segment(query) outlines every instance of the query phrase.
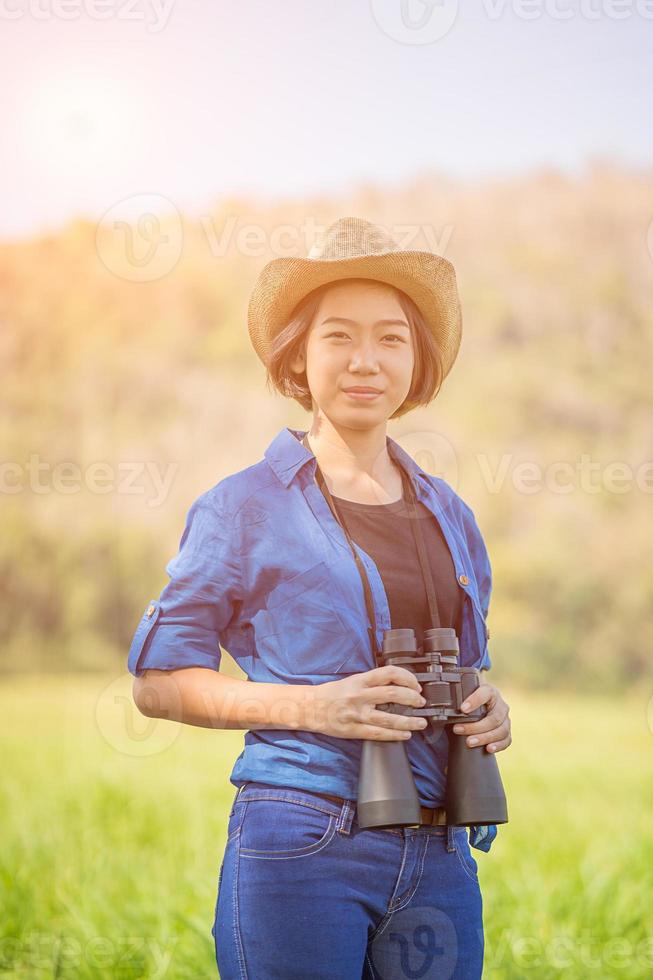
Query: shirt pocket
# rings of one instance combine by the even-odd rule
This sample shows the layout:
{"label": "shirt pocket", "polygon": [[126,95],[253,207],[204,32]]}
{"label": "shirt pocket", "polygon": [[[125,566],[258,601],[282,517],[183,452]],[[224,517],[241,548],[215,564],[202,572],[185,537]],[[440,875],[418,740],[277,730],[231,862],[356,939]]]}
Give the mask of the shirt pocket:
{"label": "shirt pocket", "polygon": [[339,586],[326,562],[322,561],[278,584],[267,597],[266,608],[257,626],[257,640],[262,640],[260,654],[270,661],[270,667],[279,666],[284,673],[294,676],[330,675],[371,669],[362,646],[360,634],[353,623],[348,624],[338,607],[343,601]]}

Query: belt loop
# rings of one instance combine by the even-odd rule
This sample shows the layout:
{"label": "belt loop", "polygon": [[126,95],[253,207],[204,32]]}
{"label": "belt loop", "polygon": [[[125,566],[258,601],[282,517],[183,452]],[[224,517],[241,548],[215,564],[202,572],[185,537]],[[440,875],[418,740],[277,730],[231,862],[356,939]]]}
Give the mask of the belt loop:
{"label": "belt loop", "polygon": [[336,830],[343,834],[349,835],[351,831],[351,827],[353,822],[355,807],[356,806],[355,802],[345,799],[343,802],[339,815],[337,819]]}
{"label": "belt loop", "polygon": [[454,825],[447,824],[447,852],[456,852],[455,831],[456,829]]}

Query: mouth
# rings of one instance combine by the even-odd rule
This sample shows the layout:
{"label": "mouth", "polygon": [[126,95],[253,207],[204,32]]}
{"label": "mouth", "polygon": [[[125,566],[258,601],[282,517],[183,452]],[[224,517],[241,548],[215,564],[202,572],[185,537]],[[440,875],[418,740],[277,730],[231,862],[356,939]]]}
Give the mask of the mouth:
{"label": "mouth", "polygon": [[369,386],[351,386],[342,390],[347,394],[358,395],[375,396],[381,394],[382,390]]}

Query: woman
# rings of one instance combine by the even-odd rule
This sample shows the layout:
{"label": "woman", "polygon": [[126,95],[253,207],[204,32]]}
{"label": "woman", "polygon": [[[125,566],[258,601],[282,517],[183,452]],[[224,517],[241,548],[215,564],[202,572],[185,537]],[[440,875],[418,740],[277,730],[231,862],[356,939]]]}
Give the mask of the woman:
{"label": "woman", "polygon": [[[134,636],[129,657],[136,703],[143,713],[207,727],[246,729],[245,745],[229,777],[238,790],[231,808],[212,933],[221,980],[435,976],[471,979],[481,976],[484,944],[480,887],[465,827],[448,826],[444,809],[448,740],[416,714],[425,702],[414,672],[397,665],[376,666],[385,630],[414,627],[419,645],[433,620],[415,551],[414,520],[420,521],[441,624],[457,630],[461,665],[489,669],[486,620],[491,586],[490,561],[472,511],[446,482],[424,472],[386,433],[386,422],[433,398],[455,359],[460,342],[461,318],[453,266],[432,252],[404,251],[378,227],[356,218],[342,218],[326,231],[324,242],[305,259],[275,258],[262,272],[250,299],[249,334],[275,388],[313,412],[309,432],[283,428],[256,464],[226,478],[198,498],[190,508],[178,555],[166,566],[171,581],[149,605]],[[419,799],[421,820],[413,826],[360,827],[356,803],[362,744],[365,739],[404,742]],[[486,705],[485,718],[457,728],[489,751],[503,751],[511,742],[508,706],[496,688],[484,681],[468,699],[470,710]],[[238,661],[249,680],[234,680],[219,673],[220,644]],[[470,827],[472,846],[488,851],[497,827]],[[404,706],[404,714],[383,710],[391,704]]]}

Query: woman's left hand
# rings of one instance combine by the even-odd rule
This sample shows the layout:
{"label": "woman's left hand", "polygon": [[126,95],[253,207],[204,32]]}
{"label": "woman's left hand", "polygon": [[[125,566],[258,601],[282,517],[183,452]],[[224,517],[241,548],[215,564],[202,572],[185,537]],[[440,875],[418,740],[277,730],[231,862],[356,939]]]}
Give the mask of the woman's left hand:
{"label": "woman's left hand", "polygon": [[467,735],[466,744],[471,747],[486,745],[487,751],[495,753],[505,749],[512,743],[511,732],[511,723],[509,717],[509,707],[496,687],[488,683],[481,683],[477,689],[464,701],[462,705],[469,705],[468,712],[476,709],[483,704],[487,704],[487,715],[481,720],[464,724],[460,723],[453,726],[454,733]]}

